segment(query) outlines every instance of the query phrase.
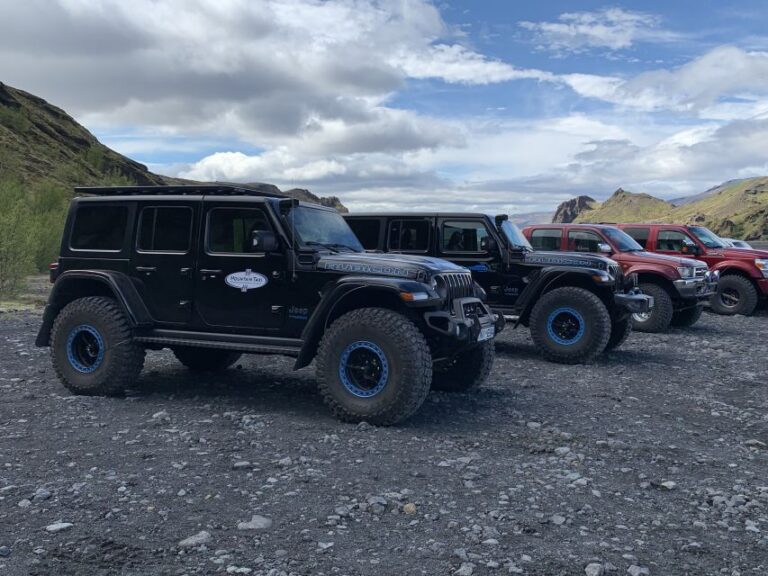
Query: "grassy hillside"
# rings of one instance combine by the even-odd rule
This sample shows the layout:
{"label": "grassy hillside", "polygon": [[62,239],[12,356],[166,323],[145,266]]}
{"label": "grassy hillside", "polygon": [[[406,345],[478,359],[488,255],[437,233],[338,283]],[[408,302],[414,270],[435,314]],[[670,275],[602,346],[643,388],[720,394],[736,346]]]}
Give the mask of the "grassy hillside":
{"label": "grassy hillside", "polygon": [[[145,166],[122,155],[101,144],[91,133],[62,110],[33,95],[0,83],[0,217],[0,297],[16,292],[24,275],[36,271],[43,271],[58,254],[60,238],[68,204],[76,185],[136,185],[181,184],[185,181],[152,173]],[[307,190],[295,189],[284,193],[305,201],[317,202],[347,212],[337,197],[319,198]],[[269,184],[254,184],[258,187],[280,190]]]}
{"label": "grassy hillside", "polygon": [[646,222],[693,223],[705,225],[722,236],[742,238],[749,240],[768,239],[768,176],[733,181],[712,189],[709,193],[700,196],[696,201],[676,206],[673,204],[646,194],[638,194],[619,190],[605,202],[592,205],[592,209],[580,212],[574,221],[579,222]]}

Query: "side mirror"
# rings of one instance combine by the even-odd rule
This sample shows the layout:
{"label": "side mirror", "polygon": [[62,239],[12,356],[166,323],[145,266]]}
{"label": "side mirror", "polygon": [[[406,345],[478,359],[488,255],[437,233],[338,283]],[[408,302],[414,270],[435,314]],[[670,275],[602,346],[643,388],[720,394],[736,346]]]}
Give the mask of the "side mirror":
{"label": "side mirror", "polygon": [[489,236],[487,236],[481,239],[481,250],[488,252],[492,252],[497,249],[497,245],[496,240]]}
{"label": "side mirror", "polygon": [[611,247],[609,244],[602,242],[601,241],[598,245],[598,251],[601,253],[606,254],[610,254],[613,252]]}
{"label": "side mirror", "polygon": [[684,244],[681,248],[681,253],[686,254],[694,255],[698,255],[700,252],[698,245],[694,244]]}
{"label": "side mirror", "polygon": [[251,239],[250,252],[264,252],[264,253],[277,251],[279,246],[276,236],[273,231],[261,230],[253,230],[251,233]]}

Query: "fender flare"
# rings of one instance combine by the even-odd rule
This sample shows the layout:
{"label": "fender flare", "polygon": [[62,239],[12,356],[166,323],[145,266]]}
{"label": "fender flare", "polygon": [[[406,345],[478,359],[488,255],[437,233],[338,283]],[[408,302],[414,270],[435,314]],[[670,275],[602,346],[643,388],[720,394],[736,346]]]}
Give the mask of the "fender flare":
{"label": "fender flare", "polygon": [[100,270],[70,270],[61,274],[57,279],[51,291],[43,316],[43,320],[35,342],[37,346],[44,347],[49,345],[50,335],[55,319],[62,308],[75,299],[92,295],[78,289],[78,284],[83,285],[96,283],[101,287],[106,287],[114,297],[125,314],[131,327],[153,326],[153,321],[144,303],[130,279],[126,274],[120,272]]}
{"label": "fender flare", "polygon": [[604,291],[607,287],[599,285],[593,280],[592,276],[606,273],[606,271],[598,268],[580,268],[561,266],[551,266],[543,268],[535,275],[529,276],[530,280],[528,284],[518,299],[516,305],[519,311],[516,326],[524,322],[530,314],[533,307],[538,300],[540,295],[547,290],[550,285],[559,280],[571,276],[577,276],[588,281],[592,285],[596,288],[596,292]]}
{"label": "fender flare", "polygon": [[[346,299],[359,291],[384,292],[393,295],[399,299],[399,293],[414,291],[427,291],[429,287],[417,281],[383,277],[369,277],[350,276],[342,278],[336,282],[327,284],[323,289],[321,300],[313,312],[302,333],[303,344],[293,368],[297,370],[310,364],[316,353],[320,340],[328,325],[328,320]],[[403,308],[408,305],[403,301]]]}
{"label": "fender flare", "polygon": [[754,265],[755,264],[750,264],[745,261],[733,260],[724,260],[711,267],[710,270],[720,272],[722,276],[727,275],[730,270],[735,270],[740,274],[748,277],[754,282],[755,280],[762,279],[762,276]]}

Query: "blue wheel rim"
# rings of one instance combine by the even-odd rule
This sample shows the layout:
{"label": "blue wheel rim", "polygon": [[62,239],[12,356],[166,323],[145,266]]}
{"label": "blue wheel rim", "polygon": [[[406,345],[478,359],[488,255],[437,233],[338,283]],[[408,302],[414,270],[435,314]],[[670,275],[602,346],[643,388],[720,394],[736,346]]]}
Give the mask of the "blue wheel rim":
{"label": "blue wheel rim", "polygon": [[71,366],[80,373],[91,373],[98,369],[103,361],[105,348],[103,339],[97,329],[90,325],[86,324],[82,324],[73,328],[68,335],[66,348],[68,360]]}
{"label": "blue wheel rim", "polygon": [[357,341],[348,345],[341,354],[339,365],[339,377],[346,390],[356,397],[363,398],[370,398],[382,392],[388,382],[389,370],[388,360],[382,348],[373,342],[367,341]]}
{"label": "blue wheel rim", "polygon": [[580,341],[584,334],[585,330],[585,322],[581,313],[577,310],[571,307],[559,307],[552,311],[547,318],[547,331],[550,338],[558,344],[565,346],[570,346],[575,344]]}

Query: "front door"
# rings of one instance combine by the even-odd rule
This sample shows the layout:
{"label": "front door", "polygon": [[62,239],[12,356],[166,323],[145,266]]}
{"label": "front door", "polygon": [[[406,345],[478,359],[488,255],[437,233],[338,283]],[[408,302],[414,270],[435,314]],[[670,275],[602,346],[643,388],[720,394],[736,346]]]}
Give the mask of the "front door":
{"label": "front door", "polygon": [[198,218],[198,204],[170,201],[147,203],[140,207],[136,244],[131,263],[131,277],[154,320],[161,324],[187,324],[191,318],[193,286],[194,253],[193,238]]}
{"label": "front door", "polygon": [[470,269],[474,280],[486,291],[488,298],[488,303],[492,305],[504,305],[512,302],[518,296],[504,293],[507,287],[505,283],[500,252],[500,247],[483,220],[478,219],[442,218],[439,222],[439,257],[443,258]]}
{"label": "front door", "polygon": [[207,199],[204,203],[202,242],[195,278],[195,308],[205,329],[219,331],[234,329],[264,335],[280,335],[286,320],[288,300],[284,246],[279,251],[267,253],[256,251],[252,246],[251,238],[254,231],[275,231],[265,205],[251,203],[221,202]]}
{"label": "front door", "polygon": [[695,258],[697,257],[694,251],[697,245],[696,241],[686,234],[677,230],[672,230],[658,229],[655,244],[656,252],[680,257]]}

